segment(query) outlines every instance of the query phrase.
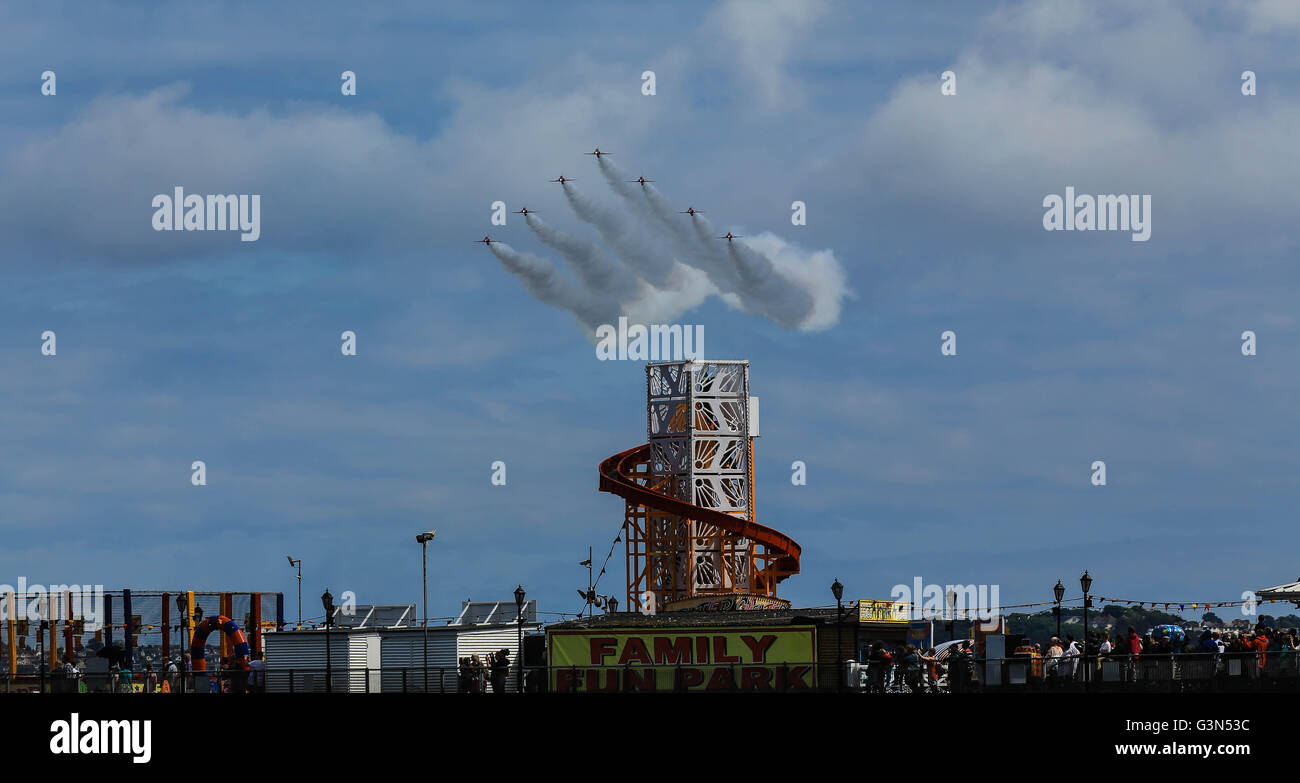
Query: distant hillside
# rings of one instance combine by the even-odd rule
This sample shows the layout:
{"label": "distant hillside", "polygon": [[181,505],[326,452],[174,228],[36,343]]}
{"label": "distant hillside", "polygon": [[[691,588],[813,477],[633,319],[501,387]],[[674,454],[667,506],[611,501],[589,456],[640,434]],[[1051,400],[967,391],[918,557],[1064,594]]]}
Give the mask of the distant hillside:
{"label": "distant hillside", "polygon": [[[1180,625],[1192,635],[1198,634],[1202,624],[1201,620],[1186,618],[1154,609],[1110,604],[1089,611],[1089,627],[1094,631],[1109,630],[1112,640],[1125,632],[1131,624],[1140,635],[1157,626],[1167,624]],[[1024,634],[1033,641],[1047,643],[1057,632],[1056,620],[1050,610],[1033,614],[1013,613],[1006,615],[1008,630],[1013,633]],[[1208,625],[1216,630],[1226,628],[1246,630],[1259,621],[1269,626],[1289,629],[1300,628],[1300,616],[1293,614],[1277,617],[1265,614],[1247,618],[1236,612],[1224,612],[1225,617],[1209,613],[1202,614],[1202,618],[1208,618]],[[1061,635],[1073,634],[1077,640],[1082,637],[1082,608],[1065,608],[1062,612]],[[964,621],[956,623],[956,636],[969,637],[970,624]],[[936,639],[942,640],[947,638],[944,624],[936,622]]]}
{"label": "distant hillside", "polygon": [[[1191,634],[1199,632],[1202,622],[1155,609],[1109,604],[1089,612],[1089,628],[1094,631],[1109,631],[1112,639],[1124,634],[1131,625],[1140,635],[1157,626],[1169,624],[1181,626]],[[1024,634],[1033,640],[1046,643],[1056,632],[1056,620],[1051,611],[1032,614],[1009,614],[1007,618],[1011,632]],[[1243,630],[1250,628],[1257,622],[1276,627],[1291,628],[1300,627],[1300,617],[1292,614],[1277,618],[1266,614],[1248,618],[1239,614],[1230,614],[1222,620],[1213,614],[1208,614],[1210,627],[1217,629],[1224,627],[1238,627]],[[1082,609],[1069,608],[1062,611],[1061,633],[1081,638],[1083,615]]]}

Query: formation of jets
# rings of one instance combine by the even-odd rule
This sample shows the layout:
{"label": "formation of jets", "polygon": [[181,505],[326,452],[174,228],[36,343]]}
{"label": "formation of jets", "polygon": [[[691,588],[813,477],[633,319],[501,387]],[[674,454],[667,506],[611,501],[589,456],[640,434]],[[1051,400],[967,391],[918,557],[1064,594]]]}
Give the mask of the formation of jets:
{"label": "formation of jets", "polygon": [[[643,187],[648,183],[655,182],[640,175],[637,179],[627,181],[631,183],[638,183]],[[680,214],[686,214],[692,217],[703,212],[702,210],[695,210],[693,206],[689,206],[686,210],[681,211]],[[583,154],[593,155],[598,158],[612,153],[603,152],[597,147],[592,151]],[[549,182],[557,182],[563,185],[574,180],[561,175]],[[738,238],[742,238],[743,235],[735,235],[730,232],[718,238],[725,239],[729,242]],[[521,208],[513,214],[532,215],[536,210],[529,210],[526,206]],[[475,242],[489,245],[497,241],[487,236]]]}

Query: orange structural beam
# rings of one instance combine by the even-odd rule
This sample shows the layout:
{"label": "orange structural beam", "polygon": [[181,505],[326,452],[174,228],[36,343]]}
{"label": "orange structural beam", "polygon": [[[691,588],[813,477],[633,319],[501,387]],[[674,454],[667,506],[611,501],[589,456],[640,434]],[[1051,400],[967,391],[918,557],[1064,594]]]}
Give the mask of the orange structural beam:
{"label": "orange structural beam", "polygon": [[779,581],[799,572],[801,547],[789,536],[771,528],[724,512],[706,508],[651,490],[639,483],[636,477],[646,478],[646,474],[637,474],[635,466],[650,459],[650,444],[644,444],[607,458],[599,466],[599,490],[615,494],[630,502],[682,517],[717,526],[731,533],[748,538],[767,547],[771,554],[776,555],[769,568],[773,571],[770,576]]}

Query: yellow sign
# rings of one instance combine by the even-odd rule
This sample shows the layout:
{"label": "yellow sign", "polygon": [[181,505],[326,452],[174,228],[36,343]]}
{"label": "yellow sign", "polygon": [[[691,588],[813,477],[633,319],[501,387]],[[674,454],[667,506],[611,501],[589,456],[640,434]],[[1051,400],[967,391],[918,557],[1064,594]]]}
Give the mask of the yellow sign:
{"label": "yellow sign", "polygon": [[906,624],[908,620],[908,604],[904,602],[873,600],[862,599],[858,601],[859,611],[859,623],[873,623]]}
{"label": "yellow sign", "polygon": [[710,627],[700,628],[552,630],[548,635],[552,691],[797,690],[813,688],[815,681],[815,629],[810,626]]}

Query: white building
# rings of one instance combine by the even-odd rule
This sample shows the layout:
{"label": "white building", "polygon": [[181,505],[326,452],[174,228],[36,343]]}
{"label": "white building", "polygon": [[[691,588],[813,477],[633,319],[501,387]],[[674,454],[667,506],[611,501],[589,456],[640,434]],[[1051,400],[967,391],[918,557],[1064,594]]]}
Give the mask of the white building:
{"label": "white building", "polygon": [[[506,691],[516,691],[520,628],[514,602],[465,602],[458,620],[446,625],[429,625],[426,632],[411,606],[358,606],[352,616],[338,616],[338,624],[329,631],[329,667],[333,692],[419,692],[425,689],[425,660],[427,643],[428,692],[458,692],[458,660],[476,655],[485,663],[489,654],[506,649],[512,665]],[[270,632],[263,635],[268,692],[326,691],[326,631],[322,629]],[[524,606],[522,630],[524,634],[540,632],[536,603],[529,600]]]}

